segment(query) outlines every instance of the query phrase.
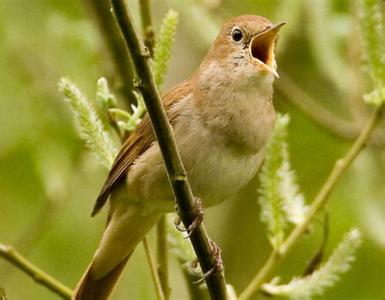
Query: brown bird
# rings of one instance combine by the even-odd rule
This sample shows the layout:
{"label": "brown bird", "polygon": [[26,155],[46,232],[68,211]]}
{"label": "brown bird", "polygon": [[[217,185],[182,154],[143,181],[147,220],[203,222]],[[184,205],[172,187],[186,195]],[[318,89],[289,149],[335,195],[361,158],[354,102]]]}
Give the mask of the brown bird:
{"label": "brown bird", "polygon": [[[278,77],[274,51],[279,30],[284,23],[276,25],[261,16],[246,15],[232,18],[224,24],[208,53],[197,70],[190,79],[179,84],[164,95],[163,102],[174,130],[175,138],[191,184],[194,194],[203,201],[204,206],[215,205],[233,196],[254,177],[263,159],[265,145],[274,125],[275,113],[272,101],[274,77]],[[96,214],[110,197],[108,223],[99,246],[88,268],[75,289],[73,299],[82,300],[91,300],[108,299],[113,288],[128,259],[137,245],[163,214],[174,211],[174,202],[159,148],[154,136],[147,114],[136,129],[125,141],[113,165],[97,199],[92,215]]]}

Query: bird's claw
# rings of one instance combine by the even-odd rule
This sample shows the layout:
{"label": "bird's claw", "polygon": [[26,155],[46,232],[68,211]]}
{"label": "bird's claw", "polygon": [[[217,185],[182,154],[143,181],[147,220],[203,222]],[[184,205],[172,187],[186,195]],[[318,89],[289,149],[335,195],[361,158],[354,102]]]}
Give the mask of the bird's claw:
{"label": "bird's claw", "polygon": [[196,197],[194,198],[195,212],[195,217],[192,223],[188,226],[187,230],[186,230],[188,234],[185,238],[189,238],[194,232],[199,225],[203,222],[204,216],[204,212],[202,203],[200,199]]}
{"label": "bird's claw", "polygon": [[183,232],[187,231],[186,230],[186,229],[181,227],[181,224],[182,222],[179,216],[177,215],[174,219],[174,224],[177,230]]}
{"label": "bird's claw", "polygon": [[174,220],[174,223],[177,229],[182,232],[187,232],[187,236],[185,237],[186,239],[190,237],[194,232],[199,225],[203,222],[204,214],[203,206],[201,200],[195,196],[194,200],[195,210],[195,217],[191,224],[189,225],[187,229],[185,228],[180,228],[181,220],[178,215]]}
{"label": "bird's claw", "polygon": [[215,243],[216,242],[210,241],[210,244],[212,248],[213,249],[212,254],[214,257],[214,261],[213,265],[208,271],[204,273],[200,279],[194,282],[194,284],[198,284],[202,282],[208,278],[210,276],[215,273],[219,272],[223,270],[223,261],[221,257],[221,251],[220,247]]}

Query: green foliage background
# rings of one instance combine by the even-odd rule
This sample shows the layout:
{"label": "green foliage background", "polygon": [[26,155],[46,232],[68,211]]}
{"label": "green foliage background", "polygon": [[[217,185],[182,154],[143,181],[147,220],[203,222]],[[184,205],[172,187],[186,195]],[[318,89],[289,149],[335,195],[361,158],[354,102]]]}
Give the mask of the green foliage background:
{"label": "green foliage background", "polygon": [[[85,5],[80,1],[26,0],[22,1],[2,0],[0,6],[0,242],[13,245],[33,262],[69,286],[74,286],[89,262],[103,230],[105,220],[103,214],[92,219],[88,216],[107,172],[85,148],[75,129],[70,111],[57,90],[57,82],[62,75],[69,76],[92,98],[95,93],[95,83],[100,76],[107,76],[113,81],[112,68],[99,33]],[[153,0],[153,11],[157,25],[170,7],[180,12],[180,20],[170,67],[164,90],[185,79],[196,69],[212,37],[212,29],[204,26],[214,20],[219,24],[228,17],[243,14],[260,14],[277,22],[285,19],[288,23],[278,44],[278,67],[320,104],[338,116],[359,124],[367,115],[360,105],[360,94],[365,90],[365,79],[361,75],[361,56],[352,50],[359,48],[359,31],[357,25],[356,0],[327,1],[293,0],[278,1],[262,0],[226,1],[202,0],[193,2],[178,0]],[[383,146],[373,146],[361,154],[332,195],[329,207],[331,233],[327,249],[328,254],[349,228],[356,226],[363,231],[364,241],[352,269],[336,287],[316,299],[381,299],[385,297],[384,277],[385,263],[385,193],[384,176],[385,154]],[[252,182],[237,199],[206,210],[206,223],[211,236],[222,247],[227,279],[240,292],[264,261],[270,250],[265,231],[259,220],[259,210],[257,202],[257,182]],[[290,113],[289,145],[293,168],[297,170],[299,183],[308,201],[313,198],[337,159],[346,152],[352,141],[337,136],[316,123],[297,108],[278,90],[274,99],[277,110]],[[154,293],[143,251],[139,245],[125,272],[114,299],[154,299]],[[4,261],[0,259],[0,283],[10,299],[55,299],[56,296]],[[307,237],[301,240],[279,271],[284,280],[289,280],[293,274],[301,274],[322,240],[321,214]],[[174,299],[186,298],[186,294],[176,261],[172,261],[171,281]],[[186,15],[193,5],[199,5],[206,14],[199,15],[202,20],[198,23]],[[314,8],[330,5],[321,17],[315,18]],[[137,1],[131,0],[129,4],[138,21]]]}

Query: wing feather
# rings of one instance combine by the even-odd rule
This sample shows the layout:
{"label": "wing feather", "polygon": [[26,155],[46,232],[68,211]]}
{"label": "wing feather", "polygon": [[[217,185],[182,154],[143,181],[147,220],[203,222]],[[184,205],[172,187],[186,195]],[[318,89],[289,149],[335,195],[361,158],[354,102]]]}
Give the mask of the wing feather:
{"label": "wing feather", "polygon": [[[106,202],[110,194],[116,185],[122,182],[126,179],[128,169],[136,159],[138,157],[148,149],[155,139],[150,120],[147,113],[141,122],[134,131],[126,140],[123,144],[111,168],[107,178],[97,198],[91,215],[94,216],[99,212]],[[170,121],[171,125],[173,125],[180,112],[173,110],[171,114],[171,109],[174,104],[178,102],[191,92],[191,85],[188,81],[184,81],[164,95],[162,99],[164,105]]]}

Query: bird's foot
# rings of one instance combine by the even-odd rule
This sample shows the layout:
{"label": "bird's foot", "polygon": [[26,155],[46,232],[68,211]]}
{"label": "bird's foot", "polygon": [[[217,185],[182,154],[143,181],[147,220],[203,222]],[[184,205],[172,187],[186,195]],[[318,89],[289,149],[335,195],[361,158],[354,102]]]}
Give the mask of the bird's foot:
{"label": "bird's foot", "polygon": [[214,242],[210,240],[210,244],[212,248],[212,254],[214,257],[214,261],[213,265],[208,271],[204,273],[200,279],[194,282],[194,284],[198,284],[202,282],[207,279],[207,278],[213,274],[214,274],[223,270],[223,261],[221,257],[221,248]]}
{"label": "bird's foot", "polygon": [[190,237],[194,232],[199,225],[203,222],[204,216],[204,212],[202,203],[200,199],[201,198],[194,197],[195,215],[195,217],[192,223],[188,226],[187,231],[188,234],[186,238]]}
{"label": "bird's foot", "polygon": [[200,224],[203,222],[204,216],[204,212],[202,203],[200,199],[196,197],[194,198],[195,212],[195,217],[191,224],[189,225],[187,229],[185,228],[181,228],[181,222],[182,224],[180,217],[178,216],[174,219],[174,223],[176,227],[179,231],[186,232],[188,233],[186,237],[184,238],[189,238]]}

